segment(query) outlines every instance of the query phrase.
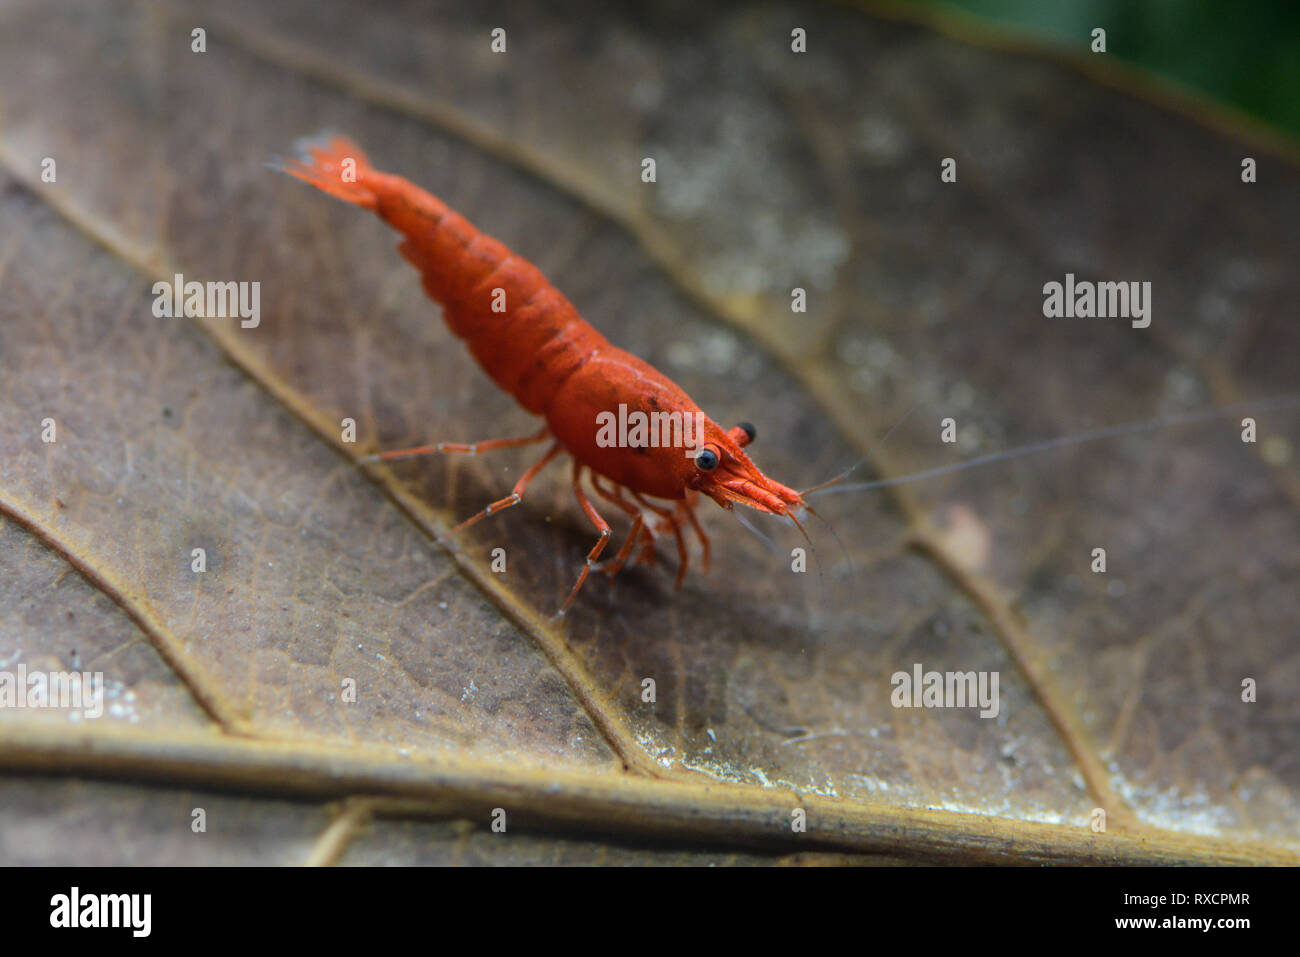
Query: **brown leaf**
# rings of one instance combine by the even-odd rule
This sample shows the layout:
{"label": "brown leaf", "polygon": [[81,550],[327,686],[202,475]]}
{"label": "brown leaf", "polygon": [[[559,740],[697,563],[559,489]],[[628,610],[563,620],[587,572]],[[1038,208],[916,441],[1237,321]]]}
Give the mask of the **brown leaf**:
{"label": "brown leaf", "polygon": [[[918,483],[818,498],[810,572],[792,572],[790,530],[759,520],[774,551],[710,508],[714,569],[673,592],[673,561],[591,582],[563,622],[551,620],[594,538],[557,467],[518,506],[453,539],[446,530],[510,488],[528,453],[416,459],[367,473],[351,461],[370,449],[528,434],[537,425],[474,366],[380,222],[264,168],[299,135],[333,127],[538,264],[604,334],[674,376],[717,421],[757,423],[756,461],[777,480],[805,489],[871,453],[861,479],[901,476],[1085,429],[1241,403],[1295,389],[1299,180],[1293,156],[1031,54],[981,51],[926,29],[832,6],[585,14],[579,22],[520,5],[428,6],[332,17],[315,3],[11,4],[0,10],[0,243],[0,606],[0,668],[104,671],[109,703],[102,719],[72,722],[67,711],[0,710],[0,766],[7,770],[0,854],[14,861],[61,861],[86,847],[59,819],[124,821],[116,846],[88,837],[102,861],[827,862],[798,852],[850,851],[864,861],[1291,861],[1300,853],[1300,730],[1295,705],[1300,417],[1295,405],[1255,412],[1262,441],[1243,444],[1238,413],[971,468]],[[1152,282],[1153,324],[1043,317],[1043,284],[1065,277]],[[1000,674],[1000,714],[892,707],[891,675],[925,669]],[[197,281],[260,282],[260,320],[155,318],[151,283],[178,273]],[[494,807],[506,809],[512,841],[493,844],[488,827]],[[190,841],[196,806],[225,841]],[[809,53],[790,52],[791,24],[808,29]],[[1242,156],[1259,160],[1259,183],[1240,182]],[[939,441],[943,417],[958,424],[957,448]],[[491,53],[489,30],[505,25],[507,53]],[[957,159],[957,183],[939,181],[942,158]],[[286,796],[339,801],[306,812]],[[791,312],[792,288],[807,290],[808,312]],[[657,182],[641,182],[642,158],[656,159]],[[343,419],[357,421],[358,444],[342,442]],[[506,549],[506,574],[489,570],[495,547]],[[620,840],[564,837],[579,826]]]}

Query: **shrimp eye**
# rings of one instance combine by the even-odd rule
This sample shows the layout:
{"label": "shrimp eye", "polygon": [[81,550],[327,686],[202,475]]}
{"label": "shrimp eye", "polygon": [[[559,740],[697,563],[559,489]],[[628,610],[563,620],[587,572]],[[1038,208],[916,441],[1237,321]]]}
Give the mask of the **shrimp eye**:
{"label": "shrimp eye", "polygon": [[741,429],[747,436],[747,444],[752,443],[756,437],[756,431],[754,426],[747,422],[741,422],[737,424],[737,428]]}
{"label": "shrimp eye", "polygon": [[697,467],[703,471],[712,471],[718,467],[720,460],[718,454],[712,447],[706,447],[696,454],[695,460]]}

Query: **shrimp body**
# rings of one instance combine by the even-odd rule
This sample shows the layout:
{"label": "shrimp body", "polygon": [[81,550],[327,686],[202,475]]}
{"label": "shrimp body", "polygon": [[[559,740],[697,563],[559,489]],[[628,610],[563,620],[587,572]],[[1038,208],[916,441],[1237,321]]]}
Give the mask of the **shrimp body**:
{"label": "shrimp body", "polygon": [[[445,321],[495,383],[532,414],[544,416],[548,428],[528,440],[496,440],[469,446],[446,444],[414,451],[477,451],[491,445],[513,445],[553,436],[556,446],[534,467],[539,470],[560,449],[575,458],[574,489],[584,510],[602,534],[568,600],[572,601],[610,533],[585,496],[579,483],[583,467],[614,485],[612,489],[593,479],[596,492],[634,518],[634,527],[610,574],[618,571],[635,541],[652,546],[655,531],[673,531],[682,561],[678,584],[687,567],[681,527],[689,523],[701,538],[707,562],[708,543],[691,510],[702,492],[729,510],[735,502],[766,512],[786,515],[805,505],[799,493],[766,477],[741,449],[754,437],[752,428],[738,426],[727,432],[706,416],[684,390],[652,365],[608,342],[544,276],[537,267],[473,225],[433,195],[401,177],[375,170],[357,145],[338,137],[304,145],[304,160],[286,162],[279,168],[327,193],[371,210],[404,236],[398,251],[420,271],[426,293],[443,306]],[[703,424],[691,456],[679,445],[614,445],[601,441],[600,416],[620,411],[676,415]],[[661,518],[653,530],[622,492],[626,491]],[[521,486],[514,493],[462,525],[520,500]],[[676,501],[674,509],[657,508],[639,496]]]}

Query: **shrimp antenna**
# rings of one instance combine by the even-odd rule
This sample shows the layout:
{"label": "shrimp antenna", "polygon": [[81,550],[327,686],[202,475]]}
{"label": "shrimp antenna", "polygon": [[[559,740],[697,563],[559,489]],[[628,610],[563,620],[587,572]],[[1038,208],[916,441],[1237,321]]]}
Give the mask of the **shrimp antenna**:
{"label": "shrimp antenna", "polygon": [[1300,404],[1300,393],[1218,408],[1177,414],[1145,420],[1096,428],[1072,435],[1049,439],[984,455],[962,462],[938,467],[909,475],[841,486],[833,490],[825,485],[816,490],[810,490],[810,494],[830,494],[860,491],[909,483],[1051,450],[1093,441],[1201,422],[1247,412],[1262,412]]}
{"label": "shrimp antenna", "polygon": [[870,456],[880,448],[904,422],[916,407],[914,402],[903,415],[889,429],[880,440],[876,442],[858,462],[831,479],[803,491],[799,493],[801,497],[806,497],[811,494],[826,489],[839,483],[869,460]]}
{"label": "shrimp antenna", "polygon": [[727,511],[746,529],[762,542],[773,553],[781,552],[781,548],[776,541],[761,530],[750,521],[741,510],[733,508]]}
{"label": "shrimp antenna", "polygon": [[[823,607],[828,605],[828,587],[821,562],[816,549],[803,523],[789,510],[783,514],[796,526],[804,538],[812,554],[817,571],[819,590]],[[815,622],[817,615],[817,609],[813,609],[812,618]]]}
{"label": "shrimp antenna", "polygon": [[814,516],[827,530],[836,542],[849,565],[851,579],[856,580],[856,568],[853,562],[851,554],[831,524],[812,508],[805,503],[804,507],[808,513]]}
{"label": "shrimp antenna", "polygon": [[807,532],[805,527],[791,511],[783,512],[800,531],[812,553],[818,572],[819,581],[824,590],[825,586],[823,571],[815,546]]}

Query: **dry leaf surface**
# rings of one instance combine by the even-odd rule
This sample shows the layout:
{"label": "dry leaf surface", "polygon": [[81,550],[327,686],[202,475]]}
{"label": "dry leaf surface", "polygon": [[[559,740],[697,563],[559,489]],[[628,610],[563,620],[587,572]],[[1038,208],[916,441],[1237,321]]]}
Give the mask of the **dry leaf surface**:
{"label": "dry leaf surface", "polygon": [[[786,863],[927,861],[1297,861],[1300,817],[1297,625],[1300,572],[1300,416],[1294,406],[1258,413],[1260,443],[1242,443],[1238,416],[1149,431],[880,490],[823,497],[809,574],[791,573],[789,529],[760,521],[776,552],[710,508],[714,569],[673,592],[673,562],[590,583],[565,621],[551,619],[594,538],[557,467],[516,507],[453,539],[446,529],[507,490],[529,461],[527,450],[471,459],[425,458],[366,473],[351,463],[365,449],[526,434],[537,425],[475,367],[379,221],[303,188],[262,165],[300,135],[335,128],[535,262],[604,334],[674,376],[717,421],[757,423],[756,461],[774,478],[803,489],[871,453],[862,477],[893,477],[1088,428],[1234,404],[1296,388],[1300,176],[1293,158],[1033,55],[989,51],[853,9],[798,4],[620,12],[412,3],[361,14],[316,3],[14,3],[0,3],[0,668],[103,671],[109,704],[98,721],[70,722],[67,712],[0,711],[0,860],[133,862]],[[1066,275],[1153,282],[1153,325],[1043,318],[1042,285]],[[999,716],[891,707],[890,675],[913,666],[1000,673]],[[172,277],[260,282],[260,321],[155,318],[151,284]],[[509,840],[485,830],[494,806],[511,816]],[[190,833],[192,808],[207,809],[208,840]],[[810,53],[790,53],[789,30],[808,29]],[[939,442],[939,420],[960,424],[957,447]],[[940,159],[958,158],[958,183],[940,183]],[[492,27],[507,28],[508,53],[489,51]],[[808,833],[790,833],[792,808],[808,809]],[[1239,180],[1246,155],[1259,159],[1259,182]],[[807,289],[808,312],[790,311],[791,288]],[[1097,546],[1108,549],[1107,574],[1088,569]],[[347,417],[358,422],[358,446],[339,439]],[[1242,679],[1258,681],[1258,702],[1241,702]],[[57,421],[58,442],[40,442],[43,418]],[[657,183],[641,182],[642,158],[656,159]],[[489,571],[495,547],[506,548],[507,573]],[[1107,832],[1090,830],[1094,807],[1108,811]]]}

